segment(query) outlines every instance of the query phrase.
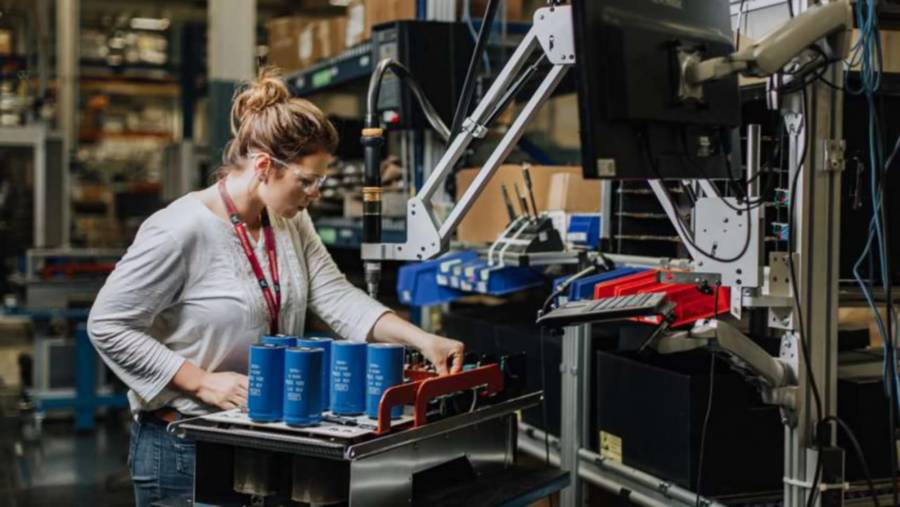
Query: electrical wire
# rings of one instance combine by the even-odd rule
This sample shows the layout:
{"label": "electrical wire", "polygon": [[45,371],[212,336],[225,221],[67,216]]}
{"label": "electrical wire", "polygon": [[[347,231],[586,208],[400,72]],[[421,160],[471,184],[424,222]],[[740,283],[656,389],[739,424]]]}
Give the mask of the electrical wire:
{"label": "electrical wire", "polygon": [[[471,15],[471,6],[472,0],[463,0],[463,19],[465,22],[473,41],[477,43],[478,37],[478,33],[475,28],[473,19]],[[485,71],[489,76],[491,74],[491,70],[489,54],[485,50],[483,57],[483,63]]]}
{"label": "electrical wire", "polygon": [[[722,263],[729,263],[734,262],[742,258],[749,248],[752,240],[751,226],[752,222],[749,204],[746,209],[746,216],[747,224],[745,230],[745,240],[741,249],[738,254],[732,257],[725,258],[719,257],[714,253],[706,251],[695,242],[690,234],[680,214],[675,210],[674,214],[676,219],[675,222],[681,232],[680,237],[683,239],[700,254],[714,261]],[[649,142],[649,136],[643,134],[639,134],[644,145],[643,151],[647,159],[651,169],[660,180],[664,179],[653,161],[652,151]]]}
{"label": "electrical wire", "polygon": [[[573,282],[590,274],[602,267],[592,263],[592,265],[577,272],[566,279],[553,290],[549,296],[545,300],[541,307],[540,314],[542,315],[548,311],[554,299],[566,291]],[[610,270],[614,268],[614,265],[611,266],[611,262],[605,255],[601,254],[600,258],[603,263],[606,270]]]}
{"label": "electrical wire", "polygon": [[[723,148],[723,162],[726,167],[726,171],[729,176],[728,181],[738,189],[740,184],[749,184],[753,179],[758,178],[762,171],[758,171],[756,175],[744,182],[738,183],[734,180],[732,171],[731,162],[728,155]],[[701,165],[695,164],[693,160],[690,156],[685,155],[679,158],[682,162],[687,161],[694,170],[700,173],[703,178],[709,180],[713,180]],[[738,212],[743,213],[748,208],[739,208],[727,201],[718,188],[712,181],[711,185],[716,195],[726,207]],[[749,199],[745,192],[735,192],[744,194],[742,198],[739,194],[739,200],[745,201],[749,206],[749,210],[753,210],[764,205],[766,201],[763,196],[754,201]],[[682,128],[681,135],[682,149],[687,153],[688,151],[685,131]]]}
{"label": "electrical wire", "polygon": [[408,86],[417,100],[427,120],[434,130],[447,142],[450,138],[450,132],[433,105],[428,99],[421,87],[407,67],[398,61],[390,58],[386,58],[379,61],[370,78],[366,100],[366,124],[368,128],[378,127],[378,103],[382,80],[387,71],[390,70]]}
{"label": "electrical wire", "polygon": [[[700,446],[698,456],[698,468],[695,489],[696,494],[695,507],[700,507],[701,493],[701,484],[706,441],[709,424],[711,416],[714,392],[716,356],[715,352],[710,352],[710,364],[709,383],[707,404],[701,431]],[[718,314],[719,291],[722,284],[717,283],[714,298],[714,309],[713,318],[717,318]],[[716,338],[718,338],[717,334],[718,328],[716,327]]]}
{"label": "electrical wire", "polygon": [[[893,152],[885,163],[884,158],[878,107],[875,102],[880,90],[882,67],[882,52],[876,2],[872,0],[860,0],[855,3],[854,13],[859,32],[859,38],[852,48],[849,60],[845,63],[844,88],[850,94],[865,97],[868,115],[868,144],[872,213],[867,241],[853,268],[853,275],[859,285],[872,312],[882,339],[884,351],[883,380],[889,402],[889,441],[892,487],[894,505],[898,504],[896,431],[896,411],[900,405],[899,387],[900,379],[897,369],[896,330],[892,291],[893,264],[890,252],[890,226],[884,195],[890,167],[897,152],[900,140],[895,144]],[[859,274],[859,268],[867,257],[873,266],[869,276],[874,279],[874,265],[877,261],[881,285],[885,295],[886,321],[882,318],[871,294],[869,286]],[[859,67],[859,86],[854,86],[849,79],[850,70]]]}
{"label": "electrical wire", "polygon": [[869,466],[858,440],[847,423],[835,416],[829,416],[823,419],[823,423],[833,422],[841,429],[850,441],[857,459],[861,467],[875,507],[880,507],[879,496],[875,488]]}
{"label": "electrical wire", "polygon": [[475,89],[477,79],[478,63],[485,48],[500,0],[488,0],[482,22],[467,70],[461,94],[457,103],[450,129],[450,138],[454,137],[461,130],[463,122],[470,108]]}

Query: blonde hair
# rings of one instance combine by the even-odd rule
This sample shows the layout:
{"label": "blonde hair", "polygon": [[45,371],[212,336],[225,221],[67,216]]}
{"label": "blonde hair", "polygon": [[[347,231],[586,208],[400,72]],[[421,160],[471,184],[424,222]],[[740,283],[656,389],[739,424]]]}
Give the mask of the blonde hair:
{"label": "blonde hair", "polygon": [[280,78],[280,71],[272,66],[262,69],[257,77],[235,92],[231,113],[231,132],[233,137],[223,151],[223,169],[236,166],[252,152],[264,152],[285,161],[292,162],[304,156],[324,151],[331,153],[337,148],[338,136],[336,129],[319,108],[307,100],[291,96],[285,84]]}

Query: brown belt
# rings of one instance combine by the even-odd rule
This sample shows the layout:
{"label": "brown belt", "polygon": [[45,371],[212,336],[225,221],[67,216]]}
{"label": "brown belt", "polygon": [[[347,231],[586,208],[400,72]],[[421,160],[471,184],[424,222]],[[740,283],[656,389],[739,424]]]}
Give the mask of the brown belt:
{"label": "brown belt", "polygon": [[180,414],[177,410],[168,407],[165,407],[149,412],[148,415],[164,422],[169,423],[175,422],[179,418]]}

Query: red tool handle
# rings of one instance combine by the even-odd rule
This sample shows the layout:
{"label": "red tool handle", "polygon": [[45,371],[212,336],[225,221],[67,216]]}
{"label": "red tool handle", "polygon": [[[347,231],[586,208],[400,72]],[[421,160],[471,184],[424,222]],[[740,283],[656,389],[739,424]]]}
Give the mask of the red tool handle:
{"label": "red tool handle", "polygon": [[379,406],[378,415],[377,434],[383,434],[391,431],[391,409],[398,405],[409,405],[415,403],[416,395],[419,385],[423,381],[414,381],[408,383],[397,385],[387,389],[383,394]]}
{"label": "red tool handle", "polygon": [[443,376],[438,376],[434,373],[417,370],[407,370],[405,375],[413,381],[388,388],[383,394],[379,406],[377,430],[377,434],[384,434],[390,432],[392,428],[391,417],[390,413],[392,408],[398,405],[414,405],[415,414],[413,427],[421,426],[427,422],[426,411],[428,403],[436,397],[464,390],[484,387],[483,396],[499,392],[503,390],[503,377],[502,372],[496,363],[462,372]]}
{"label": "red tool handle", "polygon": [[423,425],[427,422],[426,409],[429,402],[436,397],[460,391],[485,386],[482,396],[500,392],[503,388],[503,375],[497,363],[473,369],[455,374],[431,378],[422,382],[419,386],[414,405],[415,414],[413,427],[417,427]]}

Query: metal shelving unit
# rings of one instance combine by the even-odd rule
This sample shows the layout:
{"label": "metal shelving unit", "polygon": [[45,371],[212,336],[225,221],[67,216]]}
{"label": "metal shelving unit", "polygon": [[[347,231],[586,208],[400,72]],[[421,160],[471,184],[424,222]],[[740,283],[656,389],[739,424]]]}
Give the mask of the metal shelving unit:
{"label": "metal shelving unit", "polygon": [[293,94],[297,96],[305,96],[324,91],[367,77],[371,74],[373,67],[371,52],[372,47],[371,42],[367,42],[348,50],[336,57],[318,63],[288,76],[284,79]]}
{"label": "metal shelving unit", "polygon": [[20,127],[0,127],[0,150],[12,148],[32,149],[34,163],[33,186],[34,190],[33,209],[33,246],[38,247],[67,245],[69,241],[69,231],[70,211],[68,205],[69,188],[68,155],[63,148],[62,135],[41,125]]}

